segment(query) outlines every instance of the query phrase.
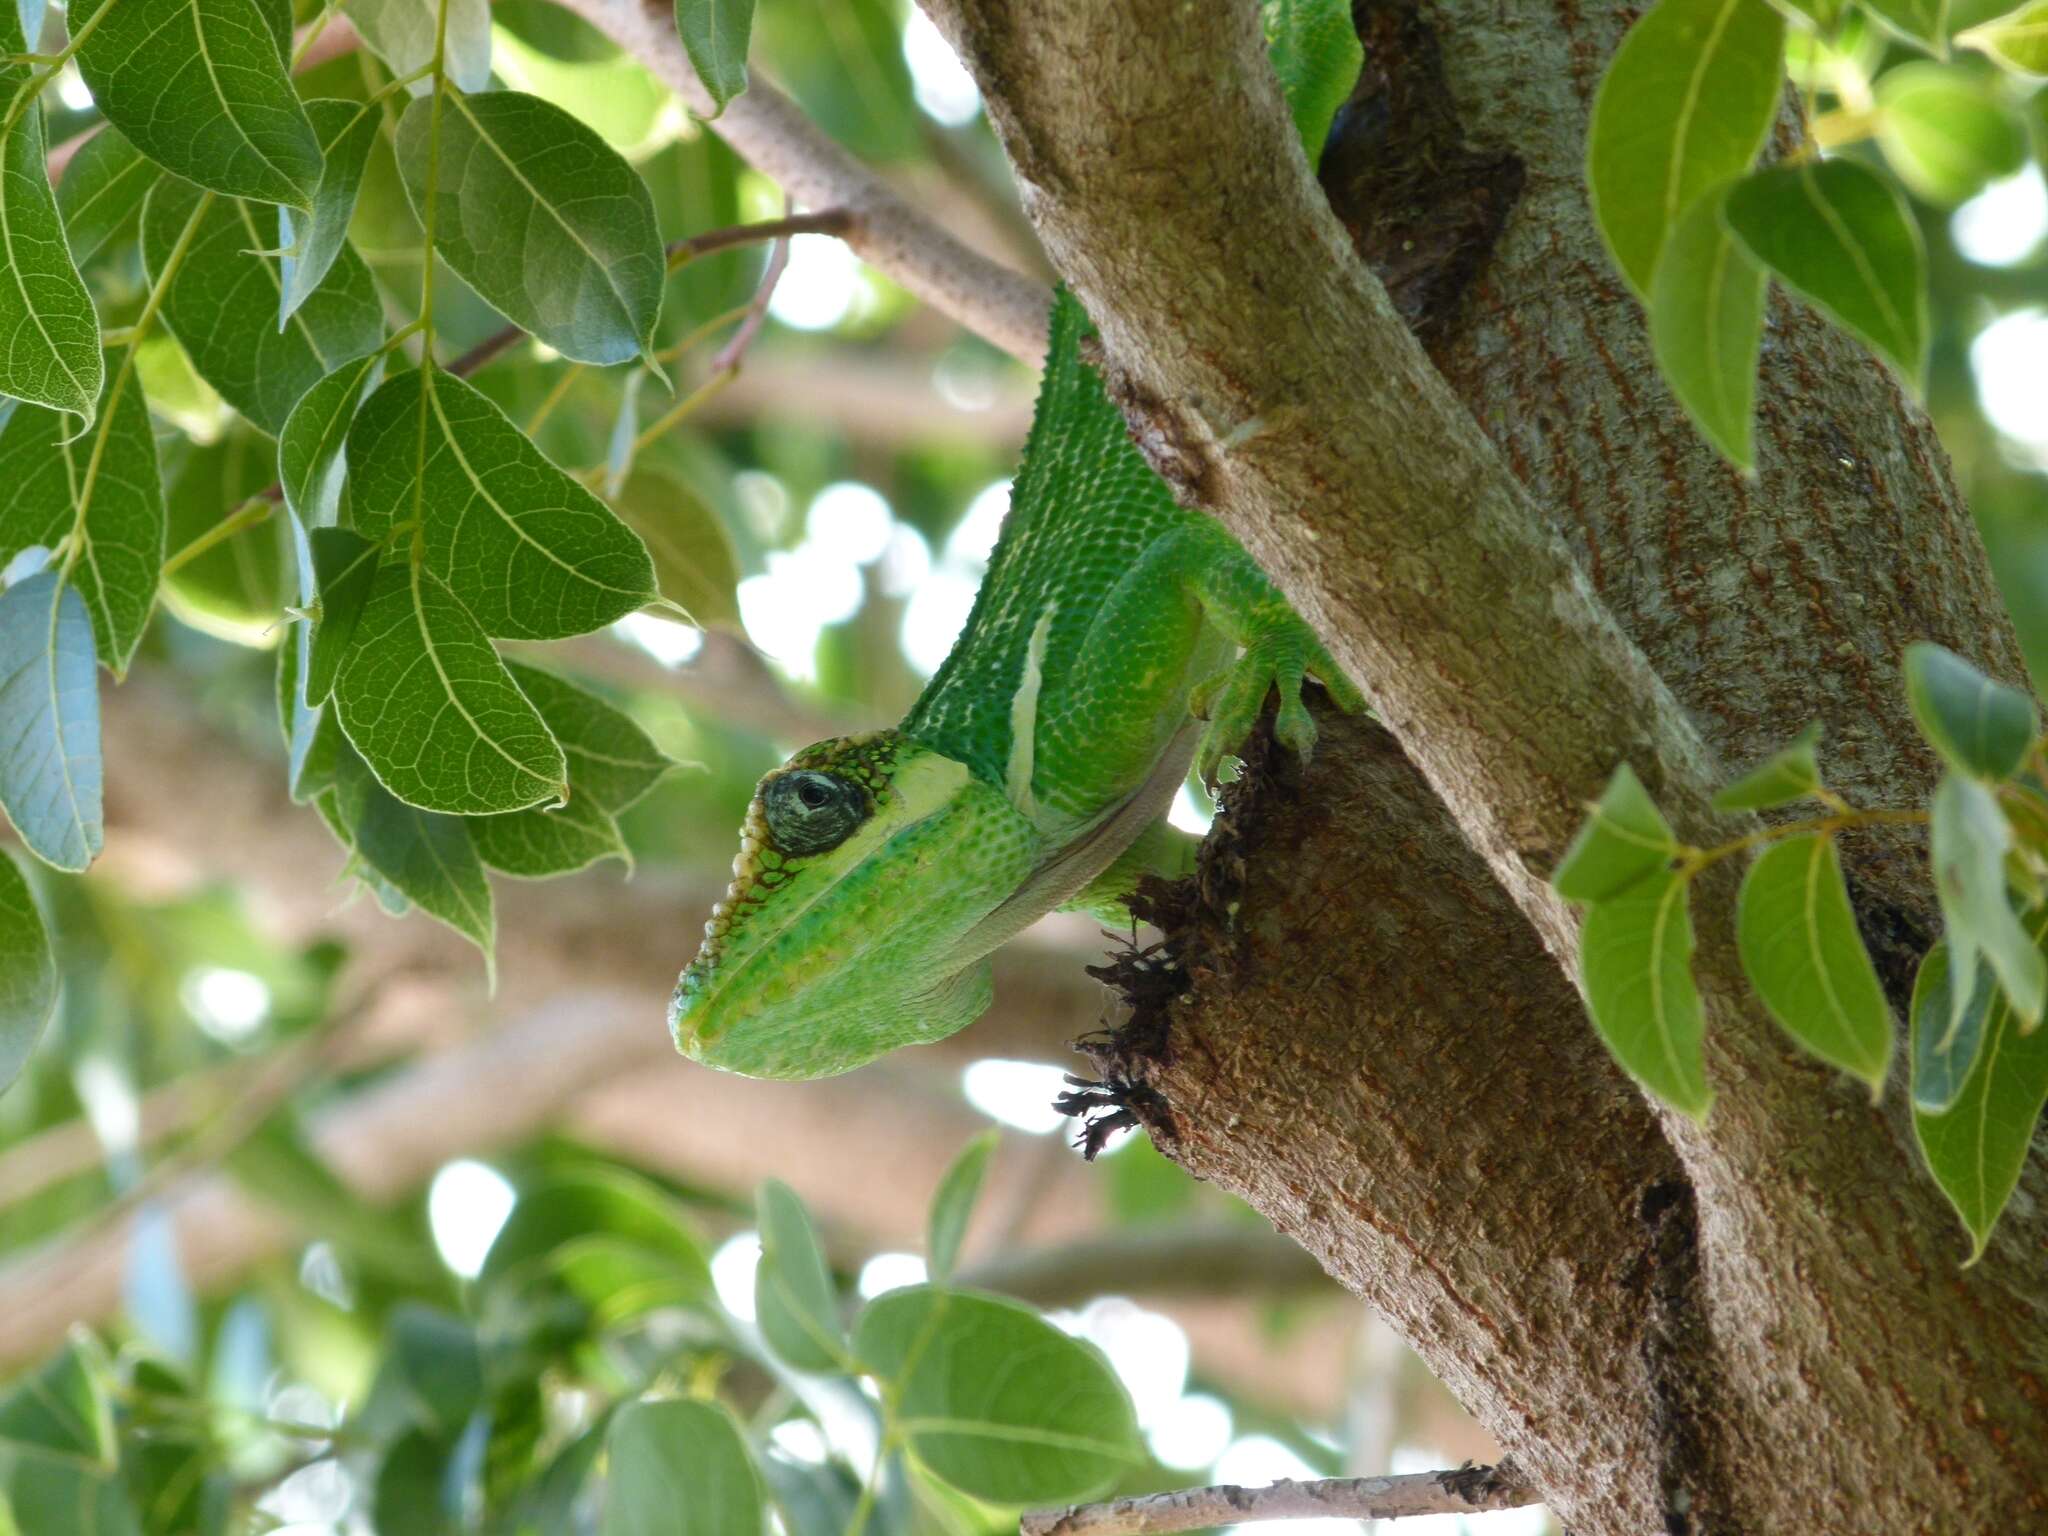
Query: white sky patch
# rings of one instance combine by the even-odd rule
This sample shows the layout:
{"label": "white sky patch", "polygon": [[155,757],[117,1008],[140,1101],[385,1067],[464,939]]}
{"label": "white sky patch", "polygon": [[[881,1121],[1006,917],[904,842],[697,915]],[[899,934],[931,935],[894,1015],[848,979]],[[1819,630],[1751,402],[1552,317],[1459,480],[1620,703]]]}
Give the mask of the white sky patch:
{"label": "white sky patch", "polygon": [[1120,1297],[1101,1297],[1077,1313],[1055,1312],[1048,1319],[1073,1335],[1090,1340],[1103,1351],[1130,1394],[1140,1428],[1147,1428],[1163,1419],[1181,1401],[1190,1363],[1190,1346],[1186,1333],[1173,1320]]}
{"label": "white sky patch", "polygon": [[307,1245],[301,1256],[299,1270],[299,1282],[309,1291],[341,1310],[351,1310],[354,1306],[354,1295],[333,1245],[323,1239]]}
{"label": "white sky patch", "polygon": [[2044,387],[2044,357],[2048,357],[2048,311],[2030,308],[2005,314],[1985,328],[1971,343],[1970,358],[1981,406],[1992,425],[2038,468],[2048,468],[2048,387]]}
{"label": "white sky patch", "polygon": [[900,642],[905,658],[916,671],[928,678],[938,670],[970,616],[979,579],[942,566],[915,589],[903,615]]}
{"label": "white sky patch", "polygon": [[769,1438],[772,1444],[792,1460],[811,1465],[824,1464],[828,1455],[827,1444],[817,1425],[806,1419],[793,1418],[782,1421],[770,1431]]}
{"label": "white sky patch", "polygon": [[43,545],[29,545],[17,552],[0,571],[0,586],[11,586],[36,574],[49,563],[52,551]]}
{"label": "white sky patch", "polygon": [[1951,218],[1950,233],[1962,255],[1981,266],[2000,267],[2013,266],[2031,255],[2048,235],[2048,185],[2039,166],[2030,162],[2020,173],[1993,183],[1958,208]]}
{"label": "white sky patch", "polygon": [[1166,1466],[1195,1472],[1208,1468],[1221,1456],[1231,1440],[1233,1422],[1229,1408],[1221,1400],[1206,1394],[1186,1394],[1167,1407],[1146,1427],[1147,1444],[1153,1456]]}
{"label": "white sky patch", "polygon": [[80,1059],[73,1068],[73,1085],[99,1142],[110,1158],[134,1153],[139,1135],[139,1102],[134,1086],[121,1066],[104,1055],[92,1054]]}
{"label": "white sky patch", "polygon": [[928,1278],[927,1265],[921,1256],[905,1252],[884,1252],[873,1255],[864,1265],[857,1280],[858,1293],[864,1298],[872,1298],[894,1289],[923,1284]]}
{"label": "white sky patch", "polygon": [[898,522],[891,529],[889,542],[881,557],[877,575],[881,589],[886,596],[899,599],[912,595],[929,577],[933,565],[930,546],[920,531],[910,525]]}
{"label": "white sky patch", "polygon": [[702,649],[704,638],[702,630],[668,618],[637,612],[625,616],[614,623],[611,631],[622,641],[645,653],[666,668],[676,668],[695,658]]}
{"label": "white sky patch", "polygon": [[1167,820],[1173,827],[1199,836],[1208,834],[1214,817],[1198,803],[1189,785],[1184,782],[1179,788],[1168,812]]}
{"label": "white sky patch", "polygon": [[732,478],[732,489],[750,530],[760,543],[777,546],[785,542],[791,499],[788,489],[778,477],[762,470],[748,469],[737,472]]}
{"label": "white sky patch", "polygon": [[258,1030],[268,1014],[271,1002],[270,989],[262,979],[246,971],[216,967],[199,967],[187,973],[180,985],[180,1002],[205,1034],[228,1045],[243,1043]]}
{"label": "white sky patch", "polygon": [[961,126],[973,120],[982,105],[976,85],[946,40],[921,10],[912,7],[904,29],[901,49],[912,79],[914,96],[920,108],[935,120],[947,126]]}
{"label": "white sky patch", "polygon": [[935,389],[948,404],[961,411],[978,412],[992,408],[999,397],[998,377],[994,369],[982,363],[970,360],[956,348],[943,354],[934,365],[932,377]]}
{"label": "white sky patch", "polygon": [[499,1172],[485,1164],[468,1158],[447,1163],[436,1173],[429,1190],[427,1205],[431,1233],[442,1259],[454,1273],[472,1279],[480,1272],[485,1256],[516,1204],[516,1190]]}
{"label": "white sky patch", "polygon": [[[84,110],[94,105],[94,99],[75,64],[66,64],[58,74],[56,88],[60,100],[66,108],[75,111]],[[32,48],[35,40],[30,39]]]}
{"label": "white sky patch", "polygon": [[973,498],[945,542],[943,553],[927,578],[913,588],[904,616],[900,641],[906,660],[926,678],[938,670],[971,614],[973,602],[1009,507],[1011,482],[1003,479],[986,487]]}
{"label": "white sky patch", "polygon": [[1006,479],[987,486],[970,501],[961,518],[947,538],[945,559],[985,568],[991,556],[1010,506],[1012,482]]}
{"label": "white sky patch", "polygon": [[889,548],[895,521],[890,505],[880,493],[861,482],[841,481],[822,488],[811,501],[806,517],[806,544],[814,545],[835,559],[857,565],[866,565],[882,557]]}
{"label": "white sky patch", "polygon": [[742,580],[736,590],[742,624],[750,640],[793,678],[809,681],[816,676],[816,645],[823,627],[850,619],[859,609],[866,594],[859,567],[828,547],[808,539],[795,550],[770,552],[767,573]]}
{"label": "white sky patch", "polygon": [[859,262],[848,247],[836,238],[820,235],[797,235],[791,240],[789,261],[769,303],[769,313],[778,321],[798,330],[815,331],[832,328],[846,318],[856,301],[860,284]]}
{"label": "white sky patch", "polygon": [[734,1235],[716,1250],[709,1263],[715,1290],[725,1311],[742,1321],[751,1322],[755,1319],[754,1286],[762,1251],[758,1232],[749,1230]]}
{"label": "white sky patch", "polygon": [[1033,1134],[1049,1134],[1064,1125],[1067,1118],[1052,1107],[1053,1100],[1065,1089],[1063,1068],[1045,1063],[988,1058],[970,1064],[962,1073],[962,1093],[976,1109],[1003,1124]]}

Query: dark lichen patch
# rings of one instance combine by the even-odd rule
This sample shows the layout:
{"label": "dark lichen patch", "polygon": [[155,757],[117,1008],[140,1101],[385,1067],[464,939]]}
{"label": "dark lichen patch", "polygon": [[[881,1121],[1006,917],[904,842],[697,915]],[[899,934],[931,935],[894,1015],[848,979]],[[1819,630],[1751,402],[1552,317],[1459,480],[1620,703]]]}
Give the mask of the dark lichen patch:
{"label": "dark lichen patch", "polygon": [[1087,973],[1112,989],[1126,1013],[1120,1022],[1074,1041],[1074,1048],[1090,1060],[1098,1080],[1068,1077],[1073,1089],[1056,1100],[1058,1110],[1083,1122],[1077,1145],[1092,1159],[1117,1132],[1141,1127],[1168,1143],[1180,1137],[1173,1107],[1155,1085],[1159,1071],[1172,1064],[1176,1007],[1208,977],[1232,971],[1245,962],[1238,915],[1247,859],[1264,834],[1264,806],[1299,789],[1300,761],[1272,737],[1273,711],[1270,704],[1240,754],[1244,772],[1224,789],[1214,825],[1202,846],[1194,874],[1178,880],[1142,877],[1131,901],[1134,918],[1157,929],[1162,937],[1142,948],[1131,938]]}
{"label": "dark lichen patch", "polygon": [[1445,340],[1465,297],[1497,240],[1524,186],[1524,168],[1517,156],[1476,150],[1465,138],[1434,35],[1411,0],[1354,0],[1353,15],[1366,55],[1359,83],[1334,120],[1318,172],[1326,194],[1361,256],[1383,282],[1396,309],[1428,350]]}

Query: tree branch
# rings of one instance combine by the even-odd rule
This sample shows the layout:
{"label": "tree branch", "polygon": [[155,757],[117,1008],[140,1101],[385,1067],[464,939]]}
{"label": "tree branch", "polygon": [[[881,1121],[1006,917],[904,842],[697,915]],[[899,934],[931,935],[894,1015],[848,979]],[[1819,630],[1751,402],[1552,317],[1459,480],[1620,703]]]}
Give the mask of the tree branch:
{"label": "tree branch", "polygon": [[980,255],[935,225],[809,121],[795,105],[756,73],[747,91],[718,115],[684,54],[669,5],[638,0],[560,0],[564,7],[584,18],[636,57],[744,158],[804,205],[847,208],[856,220],[848,242],[857,253],[915,295],[1020,358],[1035,365],[1043,355],[1050,296],[1042,285]]}
{"label": "tree branch", "polygon": [[1174,1491],[1022,1515],[1019,1536],[1147,1536],[1270,1520],[1301,1519],[1378,1520],[1437,1514],[1463,1515],[1523,1507],[1539,1502],[1539,1496],[1509,1464],[1392,1476],[1297,1481],[1284,1479],[1260,1488],[1224,1485]]}

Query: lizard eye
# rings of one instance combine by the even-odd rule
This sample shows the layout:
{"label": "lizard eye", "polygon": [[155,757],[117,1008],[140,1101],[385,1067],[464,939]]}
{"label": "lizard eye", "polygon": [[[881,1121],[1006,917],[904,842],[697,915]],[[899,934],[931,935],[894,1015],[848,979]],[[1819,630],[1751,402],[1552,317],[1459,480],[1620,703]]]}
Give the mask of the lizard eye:
{"label": "lizard eye", "polygon": [[828,773],[812,770],[797,770],[772,778],[763,789],[763,811],[770,834],[783,853],[805,855],[824,852],[844,841],[869,815],[868,797],[858,785]]}

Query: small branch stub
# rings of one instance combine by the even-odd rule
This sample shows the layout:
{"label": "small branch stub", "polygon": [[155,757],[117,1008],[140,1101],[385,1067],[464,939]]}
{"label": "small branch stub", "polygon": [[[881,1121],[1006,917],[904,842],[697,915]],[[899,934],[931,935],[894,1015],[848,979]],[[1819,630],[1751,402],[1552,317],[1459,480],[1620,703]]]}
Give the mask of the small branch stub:
{"label": "small branch stub", "polygon": [[1260,1489],[1225,1484],[1024,1514],[1020,1521],[1020,1536],[1148,1536],[1262,1520],[1306,1518],[1389,1519],[1432,1514],[1466,1514],[1515,1508],[1540,1502],[1539,1496],[1508,1459],[1499,1464],[1396,1476],[1276,1482]]}

